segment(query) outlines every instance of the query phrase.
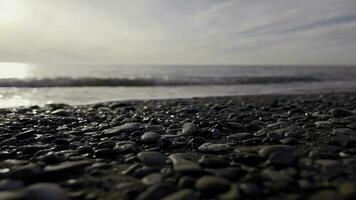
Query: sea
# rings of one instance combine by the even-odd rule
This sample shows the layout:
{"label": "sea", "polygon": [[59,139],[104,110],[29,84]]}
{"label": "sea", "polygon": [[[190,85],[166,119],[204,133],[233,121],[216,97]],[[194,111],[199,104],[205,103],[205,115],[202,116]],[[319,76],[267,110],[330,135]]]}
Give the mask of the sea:
{"label": "sea", "polygon": [[0,107],[4,108],[21,106],[42,105],[50,103],[62,103],[74,105],[95,103],[109,101],[184,98],[220,96],[253,95],[310,93],[348,91],[356,91],[356,66],[286,66],[282,65],[274,66],[250,66],[228,65],[121,65],[93,64],[41,64],[19,63],[0,63]]}

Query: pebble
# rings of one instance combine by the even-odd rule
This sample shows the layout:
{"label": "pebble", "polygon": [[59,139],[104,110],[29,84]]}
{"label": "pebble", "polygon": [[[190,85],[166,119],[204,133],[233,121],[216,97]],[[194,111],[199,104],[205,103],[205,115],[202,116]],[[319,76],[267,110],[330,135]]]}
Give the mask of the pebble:
{"label": "pebble", "polygon": [[49,165],[44,168],[44,172],[46,173],[55,174],[74,173],[75,172],[81,171],[86,167],[92,164],[92,162],[90,161],[68,161],[57,165]]}
{"label": "pebble", "polygon": [[31,185],[26,188],[26,195],[28,200],[68,200],[70,199],[64,189],[63,189],[59,186],[55,184],[47,183],[40,183],[32,185]]}
{"label": "pebble", "polygon": [[259,155],[264,158],[268,158],[272,153],[282,152],[280,153],[294,153],[295,149],[294,147],[287,145],[273,145],[271,146],[266,146],[259,150]]}
{"label": "pebble", "polygon": [[187,123],[183,125],[182,131],[182,135],[185,136],[190,136],[197,132],[197,129],[195,124],[193,123]]}
{"label": "pebble", "polygon": [[240,133],[235,133],[227,136],[226,138],[232,140],[241,140],[246,139],[253,136],[253,134],[252,133],[244,132],[238,132]]}
{"label": "pebble", "polygon": [[161,182],[162,182],[163,178],[163,176],[159,173],[154,173],[150,174],[142,178],[142,183],[146,185],[152,185],[157,184]]}
{"label": "pebble", "polygon": [[293,153],[277,152],[271,153],[267,161],[269,164],[279,166],[288,166],[294,164],[296,162],[296,158]]}
{"label": "pebble", "polygon": [[201,192],[204,194],[202,195],[216,195],[226,191],[229,189],[230,189],[230,182],[227,180],[217,176],[207,175],[198,179],[195,184],[195,188]]}
{"label": "pebble", "polygon": [[216,157],[204,156],[200,159],[199,160],[199,165],[205,168],[220,168],[229,166],[229,162],[226,160],[222,158]]}
{"label": "pebble", "polygon": [[145,143],[151,143],[156,141],[162,136],[158,133],[154,132],[145,132],[141,137],[141,141]]}
{"label": "pebble", "polygon": [[122,133],[131,133],[140,129],[141,125],[140,123],[130,122],[132,123],[126,123],[120,126],[118,126],[104,130],[103,133],[103,134],[108,135],[118,135]]}
{"label": "pebble", "polygon": [[8,177],[12,179],[30,179],[42,174],[43,172],[43,170],[41,166],[37,164],[28,164],[28,165],[16,167],[13,169],[8,173]]}
{"label": "pebble", "polygon": [[137,158],[145,165],[155,167],[161,167],[165,165],[165,162],[167,158],[168,157],[158,152],[141,152],[137,154]]}
{"label": "pebble", "polygon": [[195,191],[191,189],[182,189],[163,198],[162,200],[199,200],[200,198],[200,194]]}
{"label": "pebble", "polygon": [[231,150],[230,146],[226,144],[217,144],[209,143],[206,143],[202,144],[202,145],[198,147],[198,149],[200,152],[209,153],[217,153],[226,152],[230,150]]}
{"label": "pebble", "polygon": [[176,191],[176,189],[174,186],[174,185],[166,183],[160,183],[149,187],[136,198],[136,200],[157,200],[161,199],[166,196]]}

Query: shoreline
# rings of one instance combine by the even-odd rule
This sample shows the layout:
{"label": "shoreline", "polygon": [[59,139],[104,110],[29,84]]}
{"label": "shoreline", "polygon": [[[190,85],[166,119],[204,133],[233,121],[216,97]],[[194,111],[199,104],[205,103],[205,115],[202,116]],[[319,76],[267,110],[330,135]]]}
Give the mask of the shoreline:
{"label": "shoreline", "polygon": [[184,199],[296,199],[355,199],[356,192],[356,92],[335,92],[314,94],[282,94],[212,97],[202,97],[187,99],[133,100],[102,102],[86,105],[49,104],[42,107],[35,106],[0,109],[0,189],[0,199],[27,199],[33,195],[35,199],[50,199],[54,197],[65,200],[72,199],[136,199],[140,200],[161,199],[169,200]]}

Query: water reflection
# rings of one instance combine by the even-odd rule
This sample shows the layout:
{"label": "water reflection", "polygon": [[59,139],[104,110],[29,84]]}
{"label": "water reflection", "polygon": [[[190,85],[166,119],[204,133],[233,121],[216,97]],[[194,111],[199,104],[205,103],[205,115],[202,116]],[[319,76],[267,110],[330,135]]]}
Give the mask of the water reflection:
{"label": "water reflection", "polygon": [[21,79],[26,78],[30,76],[30,72],[33,66],[31,64],[23,63],[2,62],[1,62],[0,63],[0,79],[17,78]]}

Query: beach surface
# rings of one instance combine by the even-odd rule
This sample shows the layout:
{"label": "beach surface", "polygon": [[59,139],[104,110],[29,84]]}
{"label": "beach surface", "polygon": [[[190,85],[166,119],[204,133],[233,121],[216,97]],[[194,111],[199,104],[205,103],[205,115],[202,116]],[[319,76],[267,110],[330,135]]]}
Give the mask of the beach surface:
{"label": "beach surface", "polygon": [[32,106],[0,109],[0,199],[29,199],[33,200],[52,199],[60,200],[77,199],[91,200],[96,199],[179,200],[212,199],[230,200],[241,199],[356,199],[356,93],[350,92],[337,93],[247,96],[182,99],[108,102],[86,105],[48,104],[44,106]]}

